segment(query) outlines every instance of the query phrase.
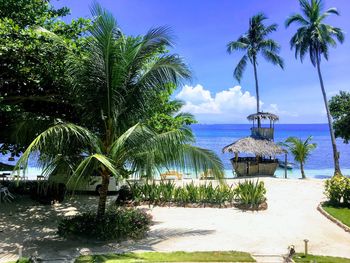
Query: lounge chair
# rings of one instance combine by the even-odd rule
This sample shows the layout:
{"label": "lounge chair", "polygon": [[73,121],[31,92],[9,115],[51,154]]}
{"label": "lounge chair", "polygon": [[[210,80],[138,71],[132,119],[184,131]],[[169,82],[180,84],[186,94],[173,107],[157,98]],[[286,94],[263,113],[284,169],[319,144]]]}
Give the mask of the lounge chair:
{"label": "lounge chair", "polygon": [[175,177],[179,180],[181,180],[183,175],[180,173],[176,171],[167,171],[167,172],[160,174],[161,179],[164,180],[168,178],[166,177]]}
{"label": "lounge chair", "polygon": [[2,201],[7,202],[11,202],[14,198],[14,197],[9,191],[7,187],[0,186],[0,204]]}
{"label": "lounge chair", "polygon": [[212,169],[207,169],[207,170],[203,172],[200,176],[201,181],[202,180],[215,179],[215,177],[213,173]]}

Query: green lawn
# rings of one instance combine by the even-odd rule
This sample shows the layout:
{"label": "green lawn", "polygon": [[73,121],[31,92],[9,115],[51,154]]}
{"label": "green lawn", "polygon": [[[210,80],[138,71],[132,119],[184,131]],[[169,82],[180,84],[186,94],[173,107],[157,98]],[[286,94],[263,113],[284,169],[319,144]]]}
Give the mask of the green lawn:
{"label": "green lawn", "polygon": [[350,227],[350,209],[348,208],[337,208],[329,206],[323,206],[323,209],[328,213],[339,220],[340,221],[346,225]]}
{"label": "green lawn", "polygon": [[306,258],[303,254],[300,254],[300,253],[292,259],[297,263],[304,263],[302,262],[308,263],[312,262],[323,263],[350,263],[350,259],[337,257],[321,256],[308,255]]}
{"label": "green lawn", "polygon": [[173,252],[169,253],[153,252],[136,253],[114,254],[99,255],[87,256],[82,256],[76,259],[75,263],[100,263],[104,262],[109,263],[119,262],[121,263],[144,262],[256,262],[248,253],[231,251],[223,252],[218,252],[214,251],[212,252]]}

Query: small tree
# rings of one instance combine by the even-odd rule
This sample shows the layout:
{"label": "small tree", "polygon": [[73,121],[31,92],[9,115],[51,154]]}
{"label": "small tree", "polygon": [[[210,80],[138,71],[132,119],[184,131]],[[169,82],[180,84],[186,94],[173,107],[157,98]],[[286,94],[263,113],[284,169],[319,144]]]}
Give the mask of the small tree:
{"label": "small tree", "polygon": [[349,143],[350,137],[350,92],[340,91],[340,94],[333,97],[331,99],[329,103],[330,111],[334,121],[334,124],[335,136],[343,139],[345,143]]}
{"label": "small tree", "polygon": [[304,165],[306,161],[310,155],[313,150],[317,147],[316,143],[310,143],[312,139],[312,136],[310,136],[304,141],[295,137],[291,137],[287,138],[284,144],[288,149],[290,152],[294,157],[295,161],[299,162],[302,176],[302,180],[306,178],[304,170]]}

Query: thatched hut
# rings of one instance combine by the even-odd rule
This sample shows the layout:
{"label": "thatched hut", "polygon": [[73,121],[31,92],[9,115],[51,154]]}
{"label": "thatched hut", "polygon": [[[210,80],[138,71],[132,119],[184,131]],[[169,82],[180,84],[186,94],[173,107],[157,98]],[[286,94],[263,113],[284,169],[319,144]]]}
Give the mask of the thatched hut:
{"label": "thatched hut", "polygon": [[[277,115],[265,112],[259,112],[254,114],[249,115],[247,119],[253,122],[253,126],[251,129],[251,136],[240,139],[233,143],[223,148],[223,153],[232,153],[236,156],[230,160],[231,162],[238,177],[239,176],[244,176],[273,175],[279,165],[276,156],[286,152],[278,145],[274,143],[274,123],[280,119]],[[262,120],[269,120],[271,124],[267,127],[262,127],[261,123]],[[255,157],[238,157],[240,153],[250,154]],[[257,126],[254,125],[256,121]]]}
{"label": "thatched hut", "polygon": [[[233,143],[223,148],[223,153],[232,153],[236,156],[230,160],[238,177],[239,176],[247,176],[268,175],[273,176],[279,164],[276,156],[286,152],[281,147],[270,140],[253,138],[252,136],[240,139]],[[239,157],[237,156],[242,153],[254,155],[256,157]]]}

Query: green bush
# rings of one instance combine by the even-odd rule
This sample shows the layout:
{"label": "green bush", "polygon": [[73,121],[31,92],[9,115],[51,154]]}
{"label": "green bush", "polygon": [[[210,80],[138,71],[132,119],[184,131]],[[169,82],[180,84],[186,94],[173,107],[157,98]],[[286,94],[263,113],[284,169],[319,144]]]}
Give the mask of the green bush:
{"label": "green bush", "polygon": [[325,195],[327,196],[329,204],[335,206],[346,206],[350,207],[350,178],[343,176],[334,176],[330,179],[326,180],[325,185]]}
{"label": "green bush", "polygon": [[119,241],[129,239],[138,239],[144,237],[149,230],[152,221],[152,217],[141,209],[109,208],[102,218],[97,217],[95,213],[85,213],[81,214],[61,220],[58,227],[58,233],[60,236],[68,238],[81,237],[91,238],[99,240],[117,240]]}
{"label": "green bush", "polygon": [[213,186],[211,182],[209,184],[197,185],[193,182],[189,183],[182,187],[177,186],[171,181],[164,182],[164,181],[157,183],[153,181],[152,183],[138,184],[131,184],[130,186],[131,196],[136,203],[144,201],[156,205],[163,204],[171,202],[183,205],[190,204],[209,204],[222,205],[226,203],[232,204],[234,201],[245,205],[248,207],[256,208],[266,200],[265,195],[266,191],[263,182],[246,181],[243,183],[239,183],[237,187],[229,186],[225,184]]}
{"label": "green bush", "polygon": [[198,203],[222,204],[226,202],[232,202],[235,196],[234,193],[233,188],[226,185],[218,186],[214,187],[211,183],[203,185],[196,185],[192,182],[182,187],[177,187],[173,182],[169,181],[165,182],[161,181],[159,184],[155,182],[142,184],[131,184],[130,189],[132,193],[133,200],[136,202],[145,201],[155,205],[164,203],[173,202],[181,204]]}
{"label": "green bush", "polygon": [[266,201],[266,196],[265,198],[266,190],[264,184],[265,183],[261,181],[257,181],[247,180],[243,182],[239,182],[237,187],[235,189],[236,196],[239,203],[247,208],[251,208],[255,209],[259,207],[259,205]]}

